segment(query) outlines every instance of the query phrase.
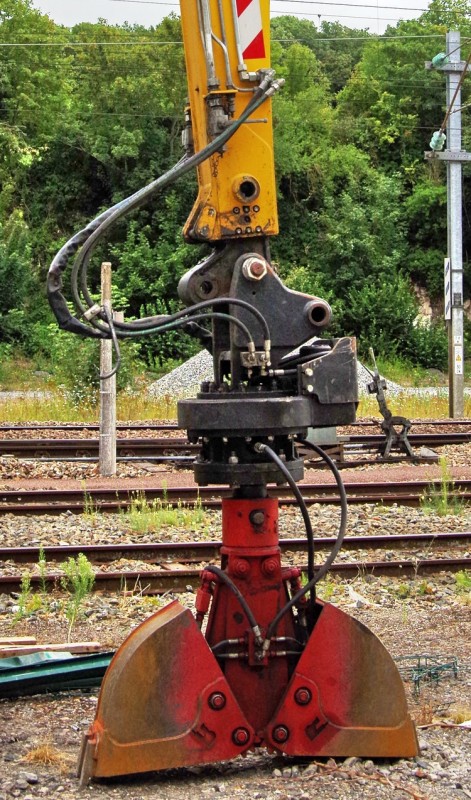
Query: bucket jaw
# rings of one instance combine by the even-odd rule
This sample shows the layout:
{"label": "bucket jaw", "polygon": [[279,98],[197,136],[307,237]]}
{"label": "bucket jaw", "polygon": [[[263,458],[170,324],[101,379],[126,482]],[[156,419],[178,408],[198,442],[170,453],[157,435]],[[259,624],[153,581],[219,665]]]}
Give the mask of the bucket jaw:
{"label": "bucket jaw", "polygon": [[419,751],[415,728],[408,712],[403,684],[393,659],[378,638],[364,625],[330,604],[317,602],[323,609],[277,710],[265,731],[264,743],[290,756],[369,757],[414,757]]}
{"label": "bucket jaw", "polygon": [[254,745],[254,731],[245,719],[220,668],[190,611],[175,600],[138,626],[118,650],[109,666],[102,685],[95,719],[83,741],[78,770],[81,784],[86,784],[90,777],[105,777],[150,771],[231,759]]}
{"label": "bucket jaw", "polygon": [[[237,686],[230,686],[190,611],[174,601],[137,627],[116,653],[104,678],[95,719],[84,738],[78,773],[83,786],[92,777],[99,778],[201,764],[231,759],[257,746],[293,756],[413,757],[419,753],[415,729],[407,710],[403,685],[393,660],[379,640],[364,625],[333,606],[316,601],[319,617],[304,650],[280,696],[280,701],[269,723],[258,726],[249,722],[237,702]],[[253,671],[253,681],[259,685],[263,671]]]}

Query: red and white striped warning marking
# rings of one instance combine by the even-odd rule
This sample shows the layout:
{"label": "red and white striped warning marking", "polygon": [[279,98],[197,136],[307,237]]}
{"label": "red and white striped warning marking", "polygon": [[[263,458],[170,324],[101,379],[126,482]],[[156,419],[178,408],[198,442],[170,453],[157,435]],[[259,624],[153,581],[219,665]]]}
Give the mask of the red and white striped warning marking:
{"label": "red and white striped warning marking", "polygon": [[256,59],[266,57],[260,5],[260,0],[236,0],[242,54],[244,59]]}

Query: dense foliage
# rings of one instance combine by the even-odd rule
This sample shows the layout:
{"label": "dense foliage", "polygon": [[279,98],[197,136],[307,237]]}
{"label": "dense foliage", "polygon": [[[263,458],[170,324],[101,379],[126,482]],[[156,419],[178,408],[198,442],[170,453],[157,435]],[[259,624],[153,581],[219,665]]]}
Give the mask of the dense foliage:
{"label": "dense foliage", "polygon": [[[325,21],[317,30],[311,21],[283,15],[272,20],[274,68],[287,82],[274,104],[277,178],[281,232],[271,247],[282,276],[290,286],[325,296],[333,305],[335,316],[333,331],[357,334],[362,353],[370,346],[383,355],[398,355],[426,366],[444,367],[447,343],[442,320],[428,328],[417,324],[417,286],[425,289],[439,310],[446,239],[446,173],[444,165],[424,163],[423,152],[444,117],[445,81],[442,73],[424,71],[424,63],[444,48],[446,29],[460,29],[465,56],[471,34],[470,0],[434,0],[419,20],[399,23],[380,37]],[[154,28],[109,25],[104,21],[64,29],[33,8],[30,0],[3,0],[0,13],[0,347],[19,345],[26,354],[58,355],[44,290],[46,270],[58,247],[100,211],[158,176],[181,157],[180,135],[186,88],[179,19],[172,15]],[[164,312],[177,307],[176,288],[179,276],[198,260],[202,250],[184,243],[180,232],[196,194],[195,178],[184,178],[114,233],[106,251],[114,266],[115,302],[128,316]],[[190,354],[193,345],[190,339],[174,334],[141,345],[140,355],[150,363]],[[465,276],[470,279],[471,224],[464,214]],[[471,201],[471,169],[464,167],[465,206]],[[466,109],[463,114],[464,146],[471,151],[471,140]],[[470,101],[469,78],[463,85],[463,105]]]}

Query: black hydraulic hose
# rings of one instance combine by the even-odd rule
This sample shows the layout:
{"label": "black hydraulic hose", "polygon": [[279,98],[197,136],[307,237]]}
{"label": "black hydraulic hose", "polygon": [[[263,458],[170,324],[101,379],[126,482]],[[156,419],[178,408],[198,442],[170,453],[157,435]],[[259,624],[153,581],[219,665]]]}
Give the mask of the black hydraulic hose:
{"label": "black hydraulic hose", "polygon": [[[167,331],[186,326],[189,321],[198,320],[219,319],[227,321],[239,328],[243,333],[247,339],[248,343],[254,347],[254,344],[252,336],[246,325],[240,320],[232,315],[219,312],[209,312],[192,315],[189,320],[187,319],[179,319],[170,321],[167,323],[158,327],[158,330]],[[146,333],[147,332],[152,333],[155,329],[148,330],[144,329],[139,331],[128,332],[128,335],[138,336]]]}
{"label": "black hydraulic hose", "polygon": [[215,575],[223,582],[224,582],[237,598],[242,607],[244,612],[246,615],[255,637],[257,643],[261,644],[262,640],[260,628],[246,600],[236,585],[228,575],[219,567],[212,565],[205,566],[205,572],[209,572]]}
{"label": "black hydraulic hose", "polygon": [[271,640],[282,617],[308,593],[313,589],[318,582],[322,579],[329,569],[339,552],[343,543],[347,525],[347,497],[344,485],[339,471],[332,459],[318,446],[309,442],[302,440],[301,444],[313,450],[326,462],[333,473],[339,490],[341,507],[341,517],[336,541],[329,555],[322,566],[317,570],[313,578],[293,596],[277,614],[268,627],[264,644],[264,649],[268,650]]}
{"label": "black hydraulic hose", "polygon": [[[223,132],[199,152],[180,162],[160,177],[135,193],[104,212],[71,238],[57,253],[49,269],[47,287],[48,299],[61,327],[83,335],[109,338],[109,330],[97,330],[97,324],[91,328],[72,315],[61,292],[62,284],[61,276],[70,258],[82,247],[74,267],[77,276],[83,264],[86,273],[86,266],[95,245],[111,226],[123,216],[143,204],[154,194],[191,170],[218,151],[248,118],[278,87],[273,83],[262,91],[258,90],[238,119],[233,121]],[[76,298],[78,309],[82,314],[86,314],[87,310],[80,300],[78,289]],[[95,305],[87,290],[85,296],[90,309]]]}
{"label": "black hydraulic hose", "polygon": [[144,318],[137,321],[126,323],[115,321],[115,327],[121,330],[121,336],[132,335],[135,333],[154,332],[167,329],[166,326],[177,320],[191,315],[190,319],[184,321],[185,324],[192,321],[194,313],[206,308],[215,307],[222,305],[234,305],[244,308],[258,319],[263,329],[265,341],[270,341],[270,331],[268,325],[264,316],[256,307],[241,299],[229,297],[220,297],[210,300],[202,301],[198,303],[167,316],[153,317]]}
{"label": "black hydraulic hose", "polygon": [[[206,320],[214,318],[224,320],[233,324],[240,329],[247,339],[250,349],[254,352],[255,348],[252,336],[245,324],[240,320],[232,315],[219,312],[210,312],[193,315],[190,320]],[[121,361],[119,345],[115,330],[116,322],[112,318],[107,309],[105,307],[105,312],[115,351],[117,355],[117,360],[113,369],[107,375],[100,375],[100,379],[107,379],[111,377],[118,371]],[[160,327],[159,330],[171,331],[187,325],[189,321],[185,319],[180,319],[173,322],[170,322]],[[154,332],[154,330],[145,330],[128,332],[126,336],[136,336]]]}
{"label": "black hydraulic hose", "polygon": [[282,473],[292,490],[298,502],[305,526],[308,545],[308,579],[311,580],[314,576],[314,537],[312,525],[307,507],[299,488],[285,464],[274,450],[267,445],[260,442],[255,445],[255,450],[260,453],[265,452],[269,457],[277,466]]}

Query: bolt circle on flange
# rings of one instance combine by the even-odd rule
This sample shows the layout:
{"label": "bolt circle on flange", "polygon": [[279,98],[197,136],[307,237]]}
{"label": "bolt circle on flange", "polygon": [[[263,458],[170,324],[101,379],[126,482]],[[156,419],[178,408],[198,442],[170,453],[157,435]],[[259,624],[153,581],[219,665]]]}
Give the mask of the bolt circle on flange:
{"label": "bolt circle on flange", "polygon": [[208,703],[211,708],[216,711],[222,710],[226,704],[226,699],[225,695],[221,692],[213,692],[208,699]]}
{"label": "bolt circle on flange", "polygon": [[305,705],[309,704],[312,698],[312,694],[310,690],[306,687],[299,687],[295,693],[295,702],[300,705]]}
{"label": "bolt circle on flange", "polygon": [[286,742],[289,737],[289,729],[284,725],[279,725],[274,728],[272,735],[273,740],[279,744]]}
{"label": "bolt circle on flange", "polygon": [[250,738],[249,731],[245,728],[241,727],[235,729],[232,734],[232,739],[234,743],[239,746],[245,745],[249,742]]}

